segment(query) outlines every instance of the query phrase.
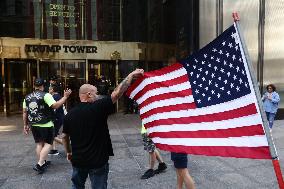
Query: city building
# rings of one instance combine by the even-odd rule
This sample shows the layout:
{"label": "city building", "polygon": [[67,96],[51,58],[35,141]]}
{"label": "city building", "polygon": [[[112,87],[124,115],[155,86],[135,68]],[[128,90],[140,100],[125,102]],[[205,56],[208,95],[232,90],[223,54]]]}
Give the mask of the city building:
{"label": "city building", "polygon": [[284,107],[284,80],[283,76],[284,66],[282,62],[284,56],[282,44],[284,25],[283,17],[284,3],[280,0],[269,1],[261,0],[243,1],[239,0],[118,0],[0,0],[0,54],[1,62],[0,71],[1,75],[0,82],[0,112],[11,113],[21,111],[21,101],[25,94],[32,90],[32,82],[35,77],[42,77],[47,80],[54,75],[58,77],[64,88],[68,86],[75,89],[81,84],[86,82],[93,83],[101,76],[105,76],[111,85],[110,90],[134,68],[139,67],[149,70],[157,69],[167,65],[167,57],[174,56],[180,59],[200,49],[215,38],[233,23],[232,12],[238,12],[241,20],[241,25],[251,60],[253,64],[261,92],[265,92],[265,86],[270,83],[275,84],[281,97],[280,111],[277,115],[281,117]]}
{"label": "city building", "polygon": [[[97,84],[101,78],[105,78],[109,86],[109,92],[131,71],[138,67],[147,68],[148,64],[157,64],[164,61],[168,52],[174,55],[175,45],[156,43],[148,44],[146,39],[142,39],[136,36],[128,40],[126,33],[123,41],[122,24],[123,16],[123,5],[129,3],[118,0],[2,0],[0,3],[0,56],[1,60],[0,67],[0,92],[1,96],[0,101],[0,113],[3,112],[8,115],[21,112],[23,99],[26,94],[32,91],[33,87],[33,82],[36,77],[40,77],[46,80],[46,86],[51,76],[56,76],[61,84],[63,88],[71,88],[73,92],[71,98],[68,102],[67,107],[72,107],[78,100],[78,89],[81,84],[86,83]],[[133,20],[127,18],[125,24],[130,25]],[[123,110],[123,101],[120,101],[119,110]],[[137,4],[142,2],[135,1]],[[140,11],[146,11],[145,8]],[[137,25],[136,28],[141,27]],[[146,54],[151,51],[149,55]]]}

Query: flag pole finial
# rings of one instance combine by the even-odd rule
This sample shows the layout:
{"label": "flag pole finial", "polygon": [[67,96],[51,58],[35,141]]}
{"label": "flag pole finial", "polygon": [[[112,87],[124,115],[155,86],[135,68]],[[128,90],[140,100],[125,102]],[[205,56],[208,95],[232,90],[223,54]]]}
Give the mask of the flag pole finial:
{"label": "flag pole finial", "polygon": [[234,22],[239,21],[240,21],[240,20],[239,16],[237,12],[233,12],[232,15],[232,16],[234,20]]}

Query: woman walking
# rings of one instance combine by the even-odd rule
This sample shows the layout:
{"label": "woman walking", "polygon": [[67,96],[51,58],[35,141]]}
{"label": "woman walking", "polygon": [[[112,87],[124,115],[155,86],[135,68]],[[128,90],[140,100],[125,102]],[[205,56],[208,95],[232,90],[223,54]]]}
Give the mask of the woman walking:
{"label": "woman walking", "polygon": [[272,84],[270,84],[266,86],[267,91],[263,96],[262,98],[264,106],[264,109],[266,113],[269,124],[270,129],[272,129],[273,124],[275,116],[277,112],[280,99],[279,95],[276,91],[276,87]]}

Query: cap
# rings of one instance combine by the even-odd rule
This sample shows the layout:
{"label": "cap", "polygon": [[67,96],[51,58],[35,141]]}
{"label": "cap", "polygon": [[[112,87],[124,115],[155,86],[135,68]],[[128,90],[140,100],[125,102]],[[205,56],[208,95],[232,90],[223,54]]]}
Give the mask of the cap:
{"label": "cap", "polygon": [[44,80],[40,78],[37,78],[34,83],[34,85],[38,87],[43,85],[44,84]]}

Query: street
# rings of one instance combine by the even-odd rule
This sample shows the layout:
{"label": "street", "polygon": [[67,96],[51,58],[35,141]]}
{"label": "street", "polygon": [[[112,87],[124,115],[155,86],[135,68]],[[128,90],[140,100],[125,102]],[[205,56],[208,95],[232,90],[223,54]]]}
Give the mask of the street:
{"label": "street", "polygon": [[[63,147],[59,146],[60,155],[50,157],[52,163],[46,172],[39,176],[31,167],[36,163],[35,146],[32,135],[26,136],[22,134],[22,119],[20,115],[9,117],[0,116],[0,189],[30,189],[34,188],[47,189],[64,189],[71,188],[71,175],[72,171],[71,166],[66,159]],[[113,189],[152,189],[156,188],[167,189],[171,189],[175,188],[176,180],[175,170],[171,161],[169,152],[161,151],[163,157],[168,166],[166,172],[155,176],[147,180],[141,180],[140,177],[147,169],[148,163],[148,154],[144,151],[140,131],[140,120],[138,115],[134,114],[116,114],[109,117],[109,128],[113,145],[115,156],[110,158],[110,170],[108,184],[108,188]],[[199,156],[193,155],[189,157],[188,167],[198,189],[274,189],[278,188],[277,182],[272,165],[271,160],[259,160],[228,158]],[[280,164],[284,173],[284,160],[284,121],[277,120],[274,125],[273,132],[274,141],[276,145],[280,159]],[[90,188],[90,183],[88,179],[86,188]]]}

